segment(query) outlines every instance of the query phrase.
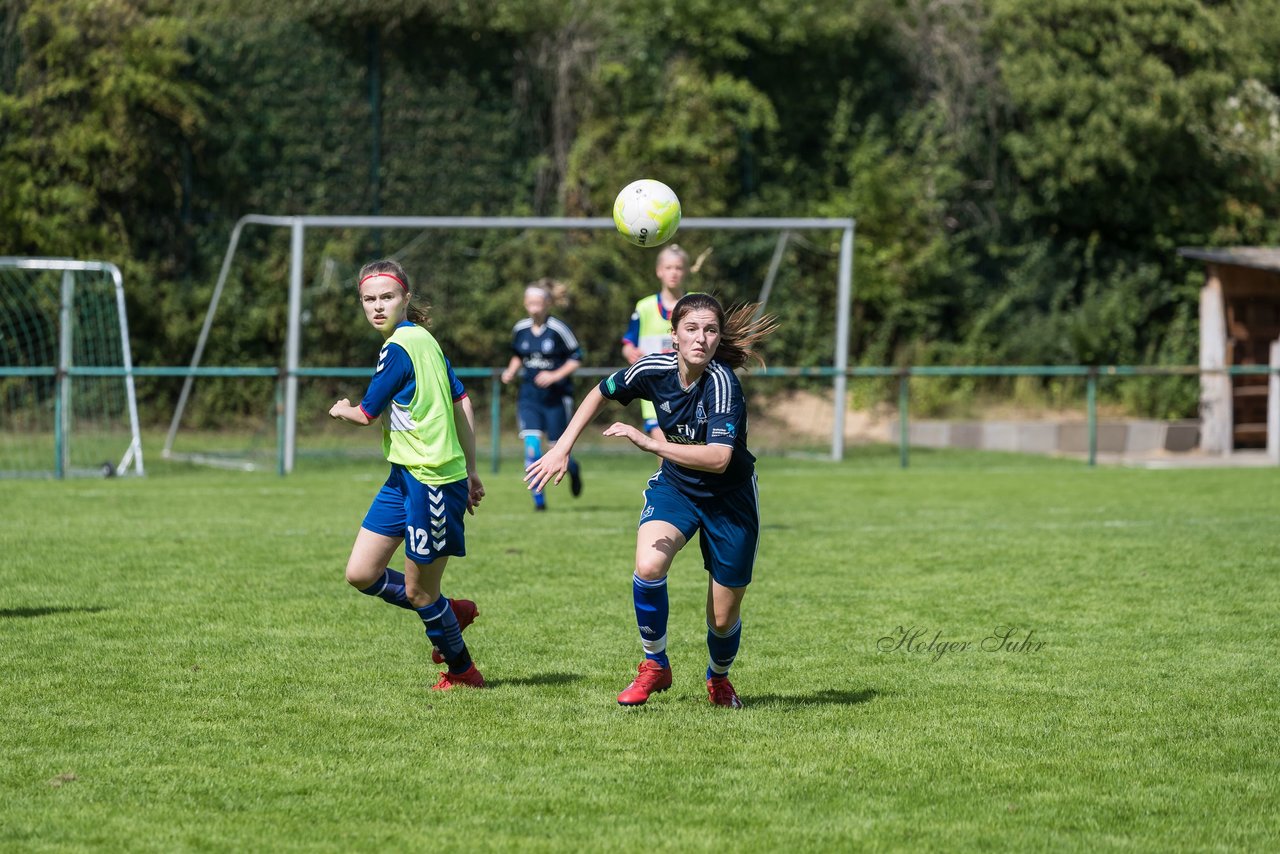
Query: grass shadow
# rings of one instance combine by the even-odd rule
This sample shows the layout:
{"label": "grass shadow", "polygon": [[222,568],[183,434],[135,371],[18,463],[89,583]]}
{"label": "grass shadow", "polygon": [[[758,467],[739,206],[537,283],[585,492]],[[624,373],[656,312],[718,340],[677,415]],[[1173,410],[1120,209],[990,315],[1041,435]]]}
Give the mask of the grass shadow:
{"label": "grass shadow", "polygon": [[880,696],[880,692],[873,688],[866,688],[857,690],[824,689],[808,695],[780,695],[776,694],[748,695],[744,697],[744,702],[749,708],[774,706],[789,708],[799,708],[822,705],[857,705],[870,702]]}
{"label": "grass shadow", "polygon": [[596,513],[601,512],[633,512],[637,514],[643,509],[643,503],[636,501],[614,501],[603,500],[596,502],[576,505],[568,505],[561,501],[560,509],[572,512]]}
{"label": "grass shadow", "polygon": [[0,609],[0,619],[8,619],[31,618],[66,613],[95,613],[107,610],[103,606],[51,606],[43,607]]}
{"label": "grass shadow", "polygon": [[529,676],[486,680],[488,687],[527,686],[563,685],[583,680],[583,676],[579,674],[565,673],[544,673]]}

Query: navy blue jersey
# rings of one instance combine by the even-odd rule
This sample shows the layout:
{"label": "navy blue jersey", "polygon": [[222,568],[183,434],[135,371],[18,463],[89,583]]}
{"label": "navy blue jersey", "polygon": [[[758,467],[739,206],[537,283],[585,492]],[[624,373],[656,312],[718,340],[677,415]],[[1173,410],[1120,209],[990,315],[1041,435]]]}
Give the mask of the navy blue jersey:
{"label": "navy blue jersey", "polygon": [[[408,355],[400,345],[388,342],[381,349],[376,369],[359,407],[371,421],[376,420],[393,399],[404,406],[408,407],[416,391],[416,380],[412,363]],[[457,401],[466,396],[465,389],[446,358],[446,367],[453,401]],[[411,321],[403,321],[400,325],[412,325]]]}
{"label": "navy blue jersey", "polygon": [[520,401],[548,406],[561,406],[564,396],[573,396],[572,378],[567,377],[545,388],[538,388],[534,383],[534,376],[541,371],[557,370],[570,360],[582,361],[582,353],[578,342],[569,326],[555,317],[548,317],[539,332],[534,332],[532,318],[525,318],[514,325],[512,332],[512,350],[523,361],[524,375],[519,394]]}
{"label": "navy blue jersey", "polygon": [[659,425],[669,442],[690,445],[725,445],[733,447],[728,468],[720,474],[692,469],[664,460],[661,471],[664,478],[691,497],[713,497],[734,490],[750,480],[754,472],[754,456],[747,450],[747,417],[744,395],[738,379],[728,365],[714,359],[695,383],[687,389],[680,384],[677,353],[646,355],[626,369],[617,372],[600,382],[599,391],[607,398],[626,404],[638,398],[654,402]]}

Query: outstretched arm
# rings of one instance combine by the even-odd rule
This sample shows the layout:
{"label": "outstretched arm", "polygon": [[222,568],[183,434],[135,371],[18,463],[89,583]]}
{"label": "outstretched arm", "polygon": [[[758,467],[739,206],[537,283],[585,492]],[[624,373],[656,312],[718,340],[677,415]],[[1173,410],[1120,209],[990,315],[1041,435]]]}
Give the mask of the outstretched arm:
{"label": "outstretched arm", "polygon": [[525,481],[531,491],[539,491],[551,480],[558,485],[568,470],[568,458],[574,444],[588,424],[603,407],[606,401],[597,386],[593,386],[579,406],[569,424],[554,446],[541,457],[526,468]]}

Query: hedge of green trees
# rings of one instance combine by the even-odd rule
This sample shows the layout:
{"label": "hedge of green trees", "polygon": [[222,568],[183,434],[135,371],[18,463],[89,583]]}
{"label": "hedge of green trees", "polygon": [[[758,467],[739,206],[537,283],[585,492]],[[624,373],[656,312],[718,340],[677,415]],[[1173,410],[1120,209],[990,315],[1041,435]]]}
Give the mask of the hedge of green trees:
{"label": "hedge of green trees", "polygon": [[[242,213],[607,215],[616,189],[638,176],[660,177],[680,192],[688,216],[856,216],[855,361],[866,364],[1194,363],[1199,269],[1176,257],[1176,246],[1276,243],[1280,193],[1280,2],[1276,0],[679,0],[358,0],[5,0],[0,6],[0,255],[56,255],[113,260],[126,272],[136,360],[146,365],[187,362],[232,225]],[[629,307],[651,284],[651,257],[622,243],[578,234],[377,234],[333,231],[308,243],[308,288],[336,295],[308,309],[310,364],[366,364],[374,346],[345,290],[358,263],[382,252],[401,252],[436,305],[438,334],[458,365],[499,365],[522,283],[546,274],[563,279],[575,300],[564,313],[584,338],[592,365],[618,364],[616,342]],[[278,364],[282,347],[287,239],[264,232],[248,236],[230,318],[211,344],[209,363]],[[792,243],[773,305],[785,326],[768,355],[777,364],[829,363],[834,285],[831,234]],[[754,296],[776,234],[716,246],[696,284],[736,299]],[[1134,406],[1176,415],[1192,402],[1151,383]],[[695,251],[710,237],[680,236]]]}

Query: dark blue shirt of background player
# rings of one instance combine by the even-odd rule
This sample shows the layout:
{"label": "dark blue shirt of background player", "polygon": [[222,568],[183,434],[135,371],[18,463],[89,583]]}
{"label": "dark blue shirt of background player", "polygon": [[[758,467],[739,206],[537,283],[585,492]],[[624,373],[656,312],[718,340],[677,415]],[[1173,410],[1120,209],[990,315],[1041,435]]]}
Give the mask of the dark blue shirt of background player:
{"label": "dark blue shirt of background player", "polygon": [[[544,278],[529,284],[524,291],[524,308],[529,315],[515,324],[512,331],[512,356],[501,377],[503,383],[511,383],[519,372],[522,376],[518,394],[517,417],[527,465],[540,458],[546,443],[553,443],[559,439],[567,425],[573,409],[572,373],[581,365],[582,351],[569,325],[548,313],[554,305],[564,300],[566,290],[563,284]],[[576,460],[570,459],[569,466],[572,492],[575,497],[582,493],[581,472]],[[535,510],[546,510],[545,496],[539,490],[533,493]]]}
{"label": "dark blue shirt of background player", "polygon": [[524,318],[513,326],[511,347],[514,355],[520,359],[523,373],[519,394],[520,400],[539,405],[561,405],[563,397],[573,395],[572,378],[568,375],[540,388],[535,379],[541,372],[557,372],[569,361],[582,362],[582,351],[577,340],[569,326],[557,318],[548,316],[539,327],[532,318]]}

